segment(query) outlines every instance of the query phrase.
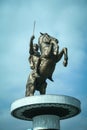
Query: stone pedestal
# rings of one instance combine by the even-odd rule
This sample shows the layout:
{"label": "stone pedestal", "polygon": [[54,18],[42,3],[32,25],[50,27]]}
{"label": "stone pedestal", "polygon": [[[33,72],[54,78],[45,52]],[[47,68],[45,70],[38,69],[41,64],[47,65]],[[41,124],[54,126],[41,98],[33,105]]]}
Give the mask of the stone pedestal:
{"label": "stone pedestal", "polygon": [[33,118],[33,129],[35,130],[39,130],[44,129],[45,130],[50,129],[55,130],[59,129],[58,130],[60,129],[60,120],[58,116],[54,115],[40,115]]}
{"label": "stone pedestal", "polygon": [[70,118],[74,116],[75,116],[80,113],[81,109],[80,105],[80,101],[77,99],[69,96],[59,95],[39,95],[37,96],[33,96],[27,97],[17,100],[16,101],[12,103],[11,108],[11,115],[17,118],[24,120],[33,121],[33,130],[51,130],[49,129],[56,130],[60,130],[60,120]]}

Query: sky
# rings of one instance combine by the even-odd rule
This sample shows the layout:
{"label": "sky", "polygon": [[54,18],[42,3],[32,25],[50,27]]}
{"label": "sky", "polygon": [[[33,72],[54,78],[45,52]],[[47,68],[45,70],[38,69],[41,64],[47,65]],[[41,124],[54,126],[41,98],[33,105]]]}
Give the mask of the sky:
{"label": "sky", "polygon": [[[68,66],[64,67],[62,63],[63,62],[63,58],[57,64],[53,76],[54,82],[47,80],[48,85],[46,93],[49,94],[55,94],[71,96],[76,98],[80,100],[81,104],[81,113],[75,117],[61,121],[60,126],[61,130],[87,130],[87,55],[86,57],[87,51],[87,0],[0,0],[0,130],[27,130],[28,128],[32,128],[32,122],[25,121],[17,119],[11,116],[10,112],[11,104],[16,100],[25,97],[25,88],[27,79],[30,72],[30,67],[28,62],[29,50],[29,40],[33,33],[33,26],[34,20],[36,21],[35,32],[34,31],[35,38],[34,42],[38,43],[38,37],[40,36],[40,32],[47,33],[52,36],[59,40],[59,48],[60,52],[63,47],[68,47]],[[40,95],[37,91],[34,95]]]}

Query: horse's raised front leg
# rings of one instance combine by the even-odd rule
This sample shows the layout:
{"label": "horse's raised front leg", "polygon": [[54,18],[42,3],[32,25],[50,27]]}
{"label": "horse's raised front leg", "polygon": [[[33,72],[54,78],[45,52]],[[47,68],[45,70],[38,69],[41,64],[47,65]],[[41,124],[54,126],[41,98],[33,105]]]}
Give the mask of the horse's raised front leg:
{"label": "horse's raised front leg", "polygon": [[66,67],[68,63],[68,53],[67,48],[63,48],[64,52],[64,58],[63,65]]}
{"label": "horse's raised front leg", "polygon": [[57,62],[60,61],[64,53],[64,58],[63,65],[66,67],[68,63],[68,55],[67,48],[63,48],[58,55],[57,60]]}

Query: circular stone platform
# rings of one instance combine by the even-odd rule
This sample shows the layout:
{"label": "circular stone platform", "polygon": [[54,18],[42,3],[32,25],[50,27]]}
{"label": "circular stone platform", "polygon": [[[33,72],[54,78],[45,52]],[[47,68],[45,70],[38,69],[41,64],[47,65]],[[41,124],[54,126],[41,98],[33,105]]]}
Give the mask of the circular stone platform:
{"label": "circular stone platform", "polygon": [[55,115],[59,117],[60,119],[60,120],[69,118],[74,116],[80,113],[81,110],[80,105],[80,101],[77,99],[69,96],[59,95],[39,95],[37,96],[33,96],[27,97],[17,100],[16,101],[12,103],[11,108],[11,114],[15,117],[20,119],[32,121],[32,120],[35,116],[44,115]]}

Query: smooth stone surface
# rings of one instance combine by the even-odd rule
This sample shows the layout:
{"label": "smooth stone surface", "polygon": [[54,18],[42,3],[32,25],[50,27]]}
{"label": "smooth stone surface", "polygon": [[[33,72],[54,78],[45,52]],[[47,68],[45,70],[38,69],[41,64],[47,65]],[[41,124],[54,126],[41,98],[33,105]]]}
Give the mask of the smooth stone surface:
{"label": "smooth stone surface", "polygon": [[16,101],[12,103],[11,108],[11,113],[14,117],[25,120],[29,120],[32,121],[35,116],[44,115],[55,115],[60,117],[60,121],[62,119],[66,119],[74,116],[80,113],[81,109],[81,104],[79,100],[75,98],[69,96],[61,95],[36,95],[38,96],[33,96],[27,97],[17,100]]}
{"label": "smooth stone surface", "polygon": [[50,129],[55,130],[59,130],[60,128],[60,118],[58,116],[54,115],[38,115],[40,116],[35,116],[33,119],[33,130],[48,130],[46,129],[52,130]]}

